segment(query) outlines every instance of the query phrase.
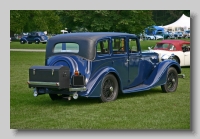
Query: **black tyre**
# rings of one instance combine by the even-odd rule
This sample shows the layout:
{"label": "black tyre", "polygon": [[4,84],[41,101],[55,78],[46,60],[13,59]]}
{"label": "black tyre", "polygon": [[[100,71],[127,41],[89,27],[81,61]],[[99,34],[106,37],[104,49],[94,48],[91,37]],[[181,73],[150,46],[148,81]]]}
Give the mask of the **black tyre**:
{"label": "black tyre", "polygon": [[118,95],[118,83],[114,75],[110,74],[109,74],[105,76],[102,82],[101,87],[101,92],[100,101],[103,102],[107,102],[116,100],[116,99]]}
{"label": "black tyre", "polygon": [[25,41],[21,40],[20,42],[21,44],[25,44]]}
{"label": "black tyre", "polygon": [[168,70],[166,82],[166,84],[162,85],[161,86],[162,91],[166,93],[169,92],[175,92],[177,88],[178,84],[178,75],[176,69],[172,67],[171,66]]}
{"label": "black tyre", "polygon": [[62,99],[62,96],[60,96],[57,94],[49,94],[50,98],[53,100],[58,100]]}

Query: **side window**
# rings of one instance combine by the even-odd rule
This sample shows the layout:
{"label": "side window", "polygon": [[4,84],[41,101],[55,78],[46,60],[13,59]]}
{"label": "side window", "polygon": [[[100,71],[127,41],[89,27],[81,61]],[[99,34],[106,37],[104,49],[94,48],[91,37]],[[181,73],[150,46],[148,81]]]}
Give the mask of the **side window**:
{"label": "side window", "polygon": [[31,36],[36,36],[36,33],[34,32],[32,32]]}
{"label": "side window", "polygon": [[137,43],[136,39],[131,39],[133,38],[129,39],[129,49],[131,53],[137,53],[138,51]]}
{"label": "side window", "polygon": [[107,39],[103,40],[102,40],[97,43],[97,54],[100,55],[109,54],[110,53],[109,48],[109,40]]}
{"label": "side window", "polygon": [[165,49],[168,49],[169,44],[164,44],[161,46]]}
{"label": "side window", "polygon": [[170,49],[168,50],[173,50],[171,51],[176,50],[175,46],[171,44],[170,45]]}
{"label": "side window", "polygon": [[125,38],[113,38],[112,40],[112,44],[113,54],[121,54],[126,53],[126,47],[125,42]]}

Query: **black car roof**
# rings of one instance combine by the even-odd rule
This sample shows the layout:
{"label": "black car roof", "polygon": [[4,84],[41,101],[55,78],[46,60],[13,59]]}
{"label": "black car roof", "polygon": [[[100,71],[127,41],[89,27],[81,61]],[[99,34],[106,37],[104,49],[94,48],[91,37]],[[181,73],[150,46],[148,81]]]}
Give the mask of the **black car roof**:
{"label": "black car roof", "polygon": [[[117,32],[78,32],[80,33],[75,33],[61,34],[51,37],[48,41],[46,49],[46,58],[51,57],[49,56],[55,55],[52,51],[56,43],[67,42],[74,42],[78,43],[80,47],[79,48],[79,53],[76,54],[79,55],[86,58],[86,59],[93,60],[95,56],[96,44],[98,40],[110,37],[118,37],[129,36],[135,38],[137,38],[137,36],[133,34]],[[85,51],[86,50],[88,51]]]}
{"label": "black car roof", "polygon": [[80,33],[76,33],[60,34],[55,36],[51,39],[65,38],[65,40],[67,36],[68,39],[72,39],[72,38],[88,40],[88,41],[91,40],[97,41],[98,40],[102,38],[108,37],[121,36],[128,35],[137,37],[135,36],[137,35],[127,33],[115,32],[78,32]]}

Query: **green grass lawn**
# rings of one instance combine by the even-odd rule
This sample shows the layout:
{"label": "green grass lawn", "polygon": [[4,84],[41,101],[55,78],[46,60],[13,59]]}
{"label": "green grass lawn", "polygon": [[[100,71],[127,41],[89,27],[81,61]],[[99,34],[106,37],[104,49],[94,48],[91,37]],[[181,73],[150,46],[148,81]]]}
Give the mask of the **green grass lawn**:
{"label": "green grass lawn", "polygon": [[[28,80],[28,70],[30,66],[37,65],[44,65],[45,52],[36,53],[38,52],[11,52],[10,53],[10,128],[13,129],[155,129],[179,129],[190,130],[191,126],[190,119],[190,67],[182,68],[182,72],[186,75],[186,79],[179,79],[179,84],[176,92],[172,93],[162,93],[160,87],[157,87],[148,91],[140,92],[131,94],[119,95],[116,101],[105,103],[98,103],[98,99],[86,98],[80,98],[71,101],[65,100],[52,101],[47,94],[36,97],[33,97],[33,93],[32,89],[28,88],[27,82]],[[19,44],[18,46],[11,45],[12,48],[20,47],[25,45]],[[28,44],[29,46],[37,46],[34,44]],[[146,42],[143,40],[142,44]],[[45,46],[42,43],[41,46]],[[38,48],[40,45],[37,45]]]}

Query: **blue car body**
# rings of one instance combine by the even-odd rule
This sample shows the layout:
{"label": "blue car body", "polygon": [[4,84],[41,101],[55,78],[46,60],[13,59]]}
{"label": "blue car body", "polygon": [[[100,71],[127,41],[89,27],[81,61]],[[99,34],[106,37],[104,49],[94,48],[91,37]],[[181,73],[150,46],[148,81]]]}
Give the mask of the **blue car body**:
{"label": "blue car body", "polygon": [[27,33],[29,34],[24,36],[20,39],[20,43],[22,44],[29,43],[29,44],[34,43],[38,44],[41,43],[46,44],[48,40],[48,38],[44,32],[38,31],[34,31],[29,33]]}
{"label": "blue car body", "polygon": [[[148,90],[152,88],[166,84],[167,80],[168,71],[171,66],[176,70],[177,74],[181,74],[181,69],[179,64],[172,60],[166,60],[159,63],[158,54],[156,53],[150,53],[141,51],[139,40],[135,34],[122,33],[106,32],[90,33],[86,33],[73,33],[57,35],[49,39],[46,47],[45,64],[44,69],[51,67],[61,67],[63,66],[69,68],[69,85],[67,88],[59,89],[52,89],[51,85],[49,85],[50,80],[45,82],[41,81],[34,81],[30,79],[32,78],[29,74],[29,87],[34,87],[34,93],[37,95],[48,93],[53,99],[60,94],[70,97],[76,93],[77,96],[88,97],[101,97],[104,84],[105,77],[110,76],[114,77],[117,81],[117,85],[110,85],[115,81],[108,83],[107,92],[113,92],[114,86],[123,93],[130,93]],[[107,47],[105,53],[101,52],[100,48],[102,43],[105,43]],[[116,44],[122,44],[122,47],[118,48]],[[37,71],[37,66],[33,69]],[[75,85],[76,82],[79,85]],[[112,101],[113,99],[107,99]],[[43,68],[41,66],[39,69]],[[29,71],[29,73],[33,71]]]}

